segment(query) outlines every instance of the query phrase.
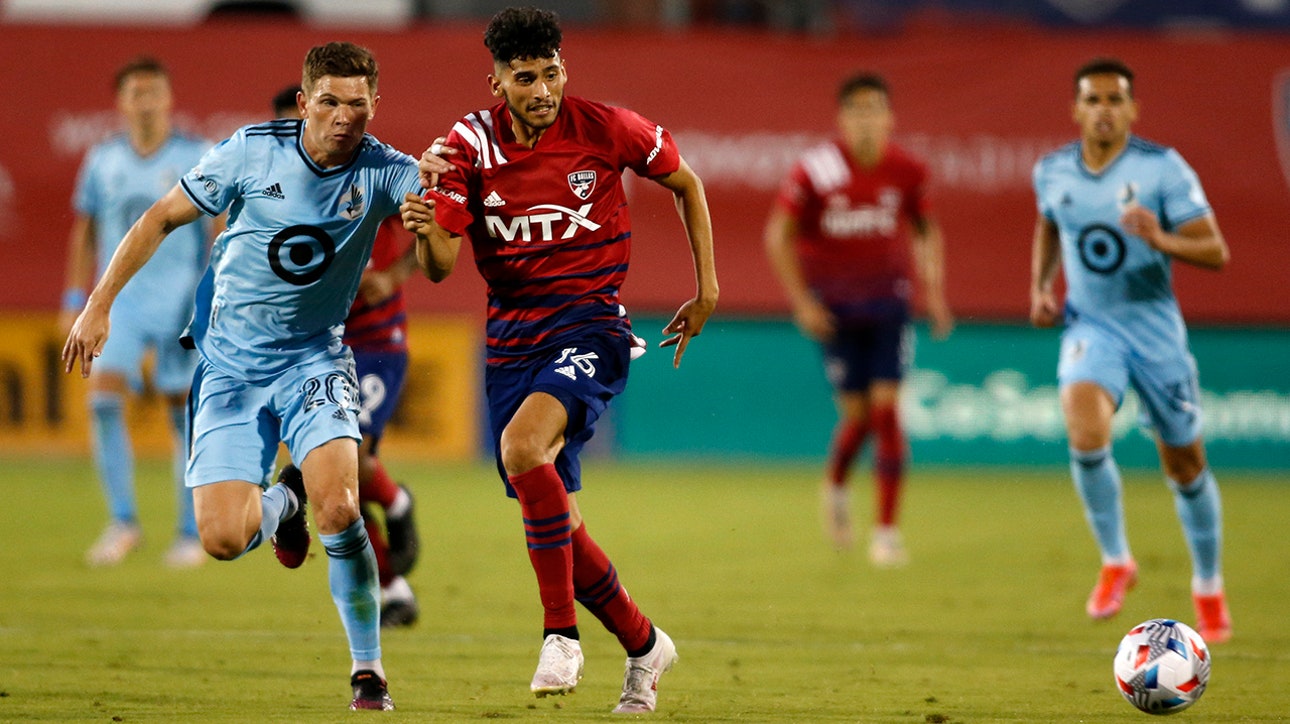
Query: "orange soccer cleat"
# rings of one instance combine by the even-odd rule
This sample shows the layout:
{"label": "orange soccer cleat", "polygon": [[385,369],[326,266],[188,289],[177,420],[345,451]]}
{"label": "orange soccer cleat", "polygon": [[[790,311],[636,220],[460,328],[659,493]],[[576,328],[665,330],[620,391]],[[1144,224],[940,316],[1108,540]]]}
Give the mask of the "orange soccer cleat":
{"label": "orange soccer cleat", "polygon": [[1196,627],[1202,638],[1209,644],[1222,643],[1230,640],[1232,633],[1231,620],[1223,591],[1213,595],[1205,595],[1193,594],[1193,600],[1196,612]]}
{"label": "orange soccer cleat", "polygon": [[1091,593],[1086,604],[1086,611],[1092,619],[1107,619],[1116,615],[1121,609],[1125,593],[1135,585],[1137,580],[1137,564],[1131,560],[1125,565],[1104,565],[1101,570],[1098,582]]}

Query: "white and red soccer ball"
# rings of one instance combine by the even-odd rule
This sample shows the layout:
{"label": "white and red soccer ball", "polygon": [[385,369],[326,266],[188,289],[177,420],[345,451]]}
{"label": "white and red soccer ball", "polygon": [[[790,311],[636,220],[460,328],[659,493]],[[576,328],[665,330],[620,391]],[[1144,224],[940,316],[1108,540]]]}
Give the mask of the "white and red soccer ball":
{"label": "white and red soccer ball", "polygon": [[1210,653],[1203,638],[1187,625],[1170,619],[1152,619],[1136,626],[1121,640],[1114,661],[1114,674],[1117,687],[1126,700],[1142,711],[1152,714],[1171,714],[1188,708],[1198,700],[1206,689],[1211,669]]}

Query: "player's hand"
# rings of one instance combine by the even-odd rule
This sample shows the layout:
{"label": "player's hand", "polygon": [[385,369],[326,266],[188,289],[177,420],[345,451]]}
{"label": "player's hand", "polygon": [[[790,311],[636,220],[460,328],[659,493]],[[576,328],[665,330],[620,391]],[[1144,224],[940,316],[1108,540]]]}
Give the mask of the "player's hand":
{"label": "player's hand", "polygon": [[108,337],[110,326],[109,310],[98,305],[91,300],[77,318],[69,334],[62,352],[65,373],[70,373],[79,358],[82,377],[89,377],[94,358],[99,356]]}
{"label": "player's hand", "polygon": [[1055,294],[1047,289],[1043,291],[1032,291],[1031,298],[1030,321],[1035,327],[1046,328],[1055,326],[1059,318],[1060,310]]}
{"label": "player's hand", "polygon": [[824,304],[813,298],[796,305],[793,310],[794,322],[803,333],[812,339],[821,342],[826,342],[832,339],[836,333],[837,324],[835,316]]}
{"label": "player's hand", "polygon": [[369,305],[376,305],[393,296],[398,290],[399,285],[393,274],[384,270],[366,270],[360,280],[358,291],[359,296]]}
{"label": "player's hand", "polygon": [[667,326],[663,330],[664,335],[675,335],[660,342],[659,346],[663,348],[675,346],[674,361],[674,368],[678,368],[684,353],[691,338],[698,336],[715,308],[715,302],[702,302],[696,298],[684,303]]}
{"label": "player's hand", "polygon": [[399,208],[402,222],[405,229],[420,236],[429,234],[431,225],[434,219],[434,202],[412,193],[408,193]]}
{"label": "player's hand", "polygon": [[1139,237],[1149,244],[1152,248],[1159,249],[1163,231],[1158,218],[1154,213],[1140,205],[1135,203],[1128,206],[1123,213],[1120,220],[1121,225],[1127,233]]}
{"label": "player's hand", "polygon": [[418,163],[420,182],[423,188],[430,189],[437,185],[439,176],[448,173],[453,167],[446,157],[457,154],[457,149],[444,145],[446,138],[438,136],[422,155]]}

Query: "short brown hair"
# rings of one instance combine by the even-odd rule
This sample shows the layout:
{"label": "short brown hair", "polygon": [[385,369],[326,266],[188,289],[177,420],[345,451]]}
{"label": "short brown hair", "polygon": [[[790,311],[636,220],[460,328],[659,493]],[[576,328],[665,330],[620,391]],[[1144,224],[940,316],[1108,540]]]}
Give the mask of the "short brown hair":
{"label": "short brown hair", "polygon": [[368,49],[349,42],[338,41],[311,48],[305,58],[302,76],[302,88],[308,95],[318,80],[325,76],[332,76],[344,78],[366,76],[370,90],[374,93],[377,87],[378,75],[378,67],[375,59]]}
{"label": "short brown hair", "polygon": [[120,91],[129,77],[136,74],[154,74],[169,77],[168,71],[162,62],[153,56],[141,55],[130,60],[117,71],[115,77],[115,90]]}

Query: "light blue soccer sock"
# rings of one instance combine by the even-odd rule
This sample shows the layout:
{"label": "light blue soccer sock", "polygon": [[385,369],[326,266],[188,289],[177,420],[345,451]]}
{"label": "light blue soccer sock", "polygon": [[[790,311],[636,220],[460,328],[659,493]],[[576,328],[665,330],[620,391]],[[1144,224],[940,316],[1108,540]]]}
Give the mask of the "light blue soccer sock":
{"label": "light blue soccer sock", "polygon": [[1202,582],[1214,580],[1221,572],[1222,508],[1218,485],[1210,469],[1206,467],[1192,482],[1184,486],[1171,479],[1167,481],[1174,494],[1175,506],[1191,554],[1194,578]]}
{"label": "light blue soccer sock", "polygon": [[1125,564],[1131,559],[1126,538],[1121,492],[1122,488],[1119,471],[1109,446],[1089,451],[1070,450],[1070,466],[1073,479],[1084,506],[1086,517],[1100,550],[1104,564]]}
{"label": "light blue soccer sock", "polygon": [[256,548],[273,535],[282,521],[294,514],[298,505],[292,493],[282,484],[276,484],[269,487],[261,496],[262,517],[260,528],[248,544],[246,548],[238,557],[242,556]]}
{"label": "light blue soccer sock", "polygon": [[381,657],[379,628],[380,596],[376,558],[362,518],[360,517],[341,533],[319,536],[328,556],[330,589],[348,638],[352,656],[355,661],[377,662]]}
{"label": "light blue soccer sock", "polygon": [[111,517],[114,522],[137,525],[137,510],[134,486],[134,463],[132,447],[124,417],[124,400],[120,394],[105,392],[96,392],[91,395],[90,402],[93,457]]}
{"label": "light blue soccer sock", "polygon": [[173,460],[173,471],[176,488],[177,515],[176,528],[177,535],[182,538],[197,539],[198,533],[194,512],[192,489],[186,487],[185,476],[187,460],[186,433],[186,408],[183,404],[169,407],[175,449]]}

